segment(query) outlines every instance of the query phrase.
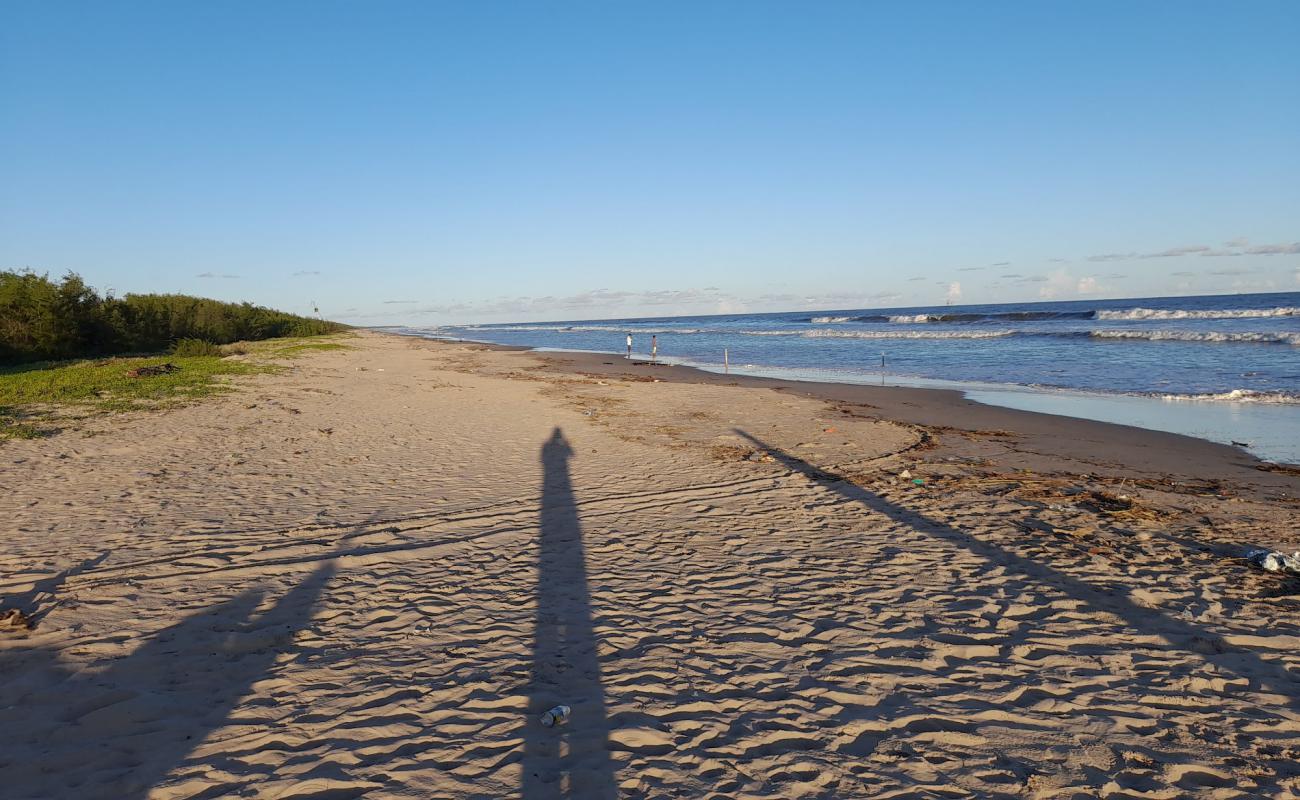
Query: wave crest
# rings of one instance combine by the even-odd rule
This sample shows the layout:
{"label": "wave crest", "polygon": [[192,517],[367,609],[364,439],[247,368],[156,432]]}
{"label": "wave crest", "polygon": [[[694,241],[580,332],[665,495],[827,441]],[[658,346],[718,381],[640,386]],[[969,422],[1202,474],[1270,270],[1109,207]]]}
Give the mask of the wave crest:
{"label": "wave crest", "polygon": [[1093,330],[1090,335],[1095,338],[1159,341],[1211,342],[1220,343],[1247,343],[1300,345],[1300,333],[1278,332],[1205,332],[1166,330],[1103,330]]}
{"label": "wave crest", "polygon": [[1099,320],[1131,320],[1135,321],[1148,320],[1213,319],[1234,319],[1300,316],[1300,308],[1292,307],[1279,307],[1264,309],[1216,309],[1192,310],[1139,308],[1119,310],[1096,310],[1095,318]]}
{"label": "wave crest", "polygon": [[895,339],[982,339],[1006,337],[1017,333],[1009,330],[977,331],[852,331],[820,329],[801,333],[808,338]]}
{"label": "wave crest", "polygon": [[1227,392],[1219,393],[1186,395],[1170,394],[1160,395],[1161,399],[1169,401],[1219,402],[1245,402],[1267,404],[1300,404],[1300,395],[1282,392],[1267,392],[1245,389],[1234,389]]}

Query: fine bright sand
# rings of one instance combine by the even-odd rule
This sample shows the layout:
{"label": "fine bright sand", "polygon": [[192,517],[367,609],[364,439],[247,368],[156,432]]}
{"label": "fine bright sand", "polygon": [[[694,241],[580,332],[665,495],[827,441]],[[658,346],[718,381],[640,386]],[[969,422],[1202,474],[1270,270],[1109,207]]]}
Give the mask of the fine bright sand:
{"label": "fine bright sand", "polygon": [[[1035,472],[1023,466],[1050,455],[1052,417],[1011,416],[1040,433],[974,429],[958,411],[942,426],[891,421],[871,402],[832,401],[760,386],[653,379],[661,369],[595,356],[588,371],[534,354],[359,333],[346,351],[313,353],[282,374],[241,380],[239,391],[187,409],[84,420],[51,439],[0,444],[0,605],[32,615],[34,629],[0,635],[0,796],[7,798],[996,797],[1163,798],[1296,797],[1300,792],[1300,644],[1295,581],[1253,570],[1240,557],[1248,545],[1296,546],[1296,477],[1241,462],[1222,468],[1258,483],[1062,457]],[[1061,439],[1134,447],[1136,431],[1061,422]],[[560,702],[573,708],[568,722],[546,729],[537,717]],[[924,393],[878,395],[928,409]]]}

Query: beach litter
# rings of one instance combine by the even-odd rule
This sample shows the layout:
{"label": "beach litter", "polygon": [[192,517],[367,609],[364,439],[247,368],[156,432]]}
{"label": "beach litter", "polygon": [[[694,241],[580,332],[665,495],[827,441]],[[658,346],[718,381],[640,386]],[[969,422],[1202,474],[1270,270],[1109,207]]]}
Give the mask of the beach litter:
{"label": "beach litter", "polygon": [[540,719],[541,723],[544,727],[553,727],[568,720],[571,713],[571,708],[567,705],[560,704],[554,707],[542,714]]}
{"label": "beach litter", "polygon": [[1264,549],[1253,549],[1246,554],[1246,559],[1251,563],[1267,571],[1287,573],[1300,576],[1300,550],[1289,556],[1281,552]]}

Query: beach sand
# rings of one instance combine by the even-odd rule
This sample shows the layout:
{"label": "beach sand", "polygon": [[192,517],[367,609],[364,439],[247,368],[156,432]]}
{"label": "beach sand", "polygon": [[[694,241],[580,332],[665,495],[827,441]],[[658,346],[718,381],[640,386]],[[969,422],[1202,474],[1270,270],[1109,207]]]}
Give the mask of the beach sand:
{"label": "beach sand", "polygon": [[[35,627],[0,635],[0,794],[6,798],[989,797],[1300,797],[1300,582],[1253,569],[1241,557],[1251,545],[1296,548],[1300,477],[1236,450],[1178,436],[969,404],[955,393],[738,379],[596,355],[543,354],[360,332],[346,351],[311,353],[280,374],[241,379],[238,392],[183,409],[86,419],[53,438],[0,444],[4,547],[0,549],[0,605],[30,614]],[[539,714],[560,703],[573,709],[567,723],[543,728]]]}

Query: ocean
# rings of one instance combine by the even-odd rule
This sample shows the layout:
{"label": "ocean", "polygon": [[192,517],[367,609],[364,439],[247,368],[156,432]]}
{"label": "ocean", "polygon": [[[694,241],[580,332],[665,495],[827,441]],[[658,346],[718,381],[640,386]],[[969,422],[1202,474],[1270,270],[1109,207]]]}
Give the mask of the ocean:
{"label": "ocean", "polygon": [[724,369],[724,350],[732,372],[796,379],[955,388],[982,402],[1116,422],[1194,435],[1224,443],[1245,442],[1256,455],[1274,460],[1300,462],[1300,292],[1263,294],[817,311],[453,326],[390,328],[399,333],[552,349],[624,353],[626,334],[632,334],[636,356],[648,356],[652,335],[657,336],[660,360],[718,371]]}

